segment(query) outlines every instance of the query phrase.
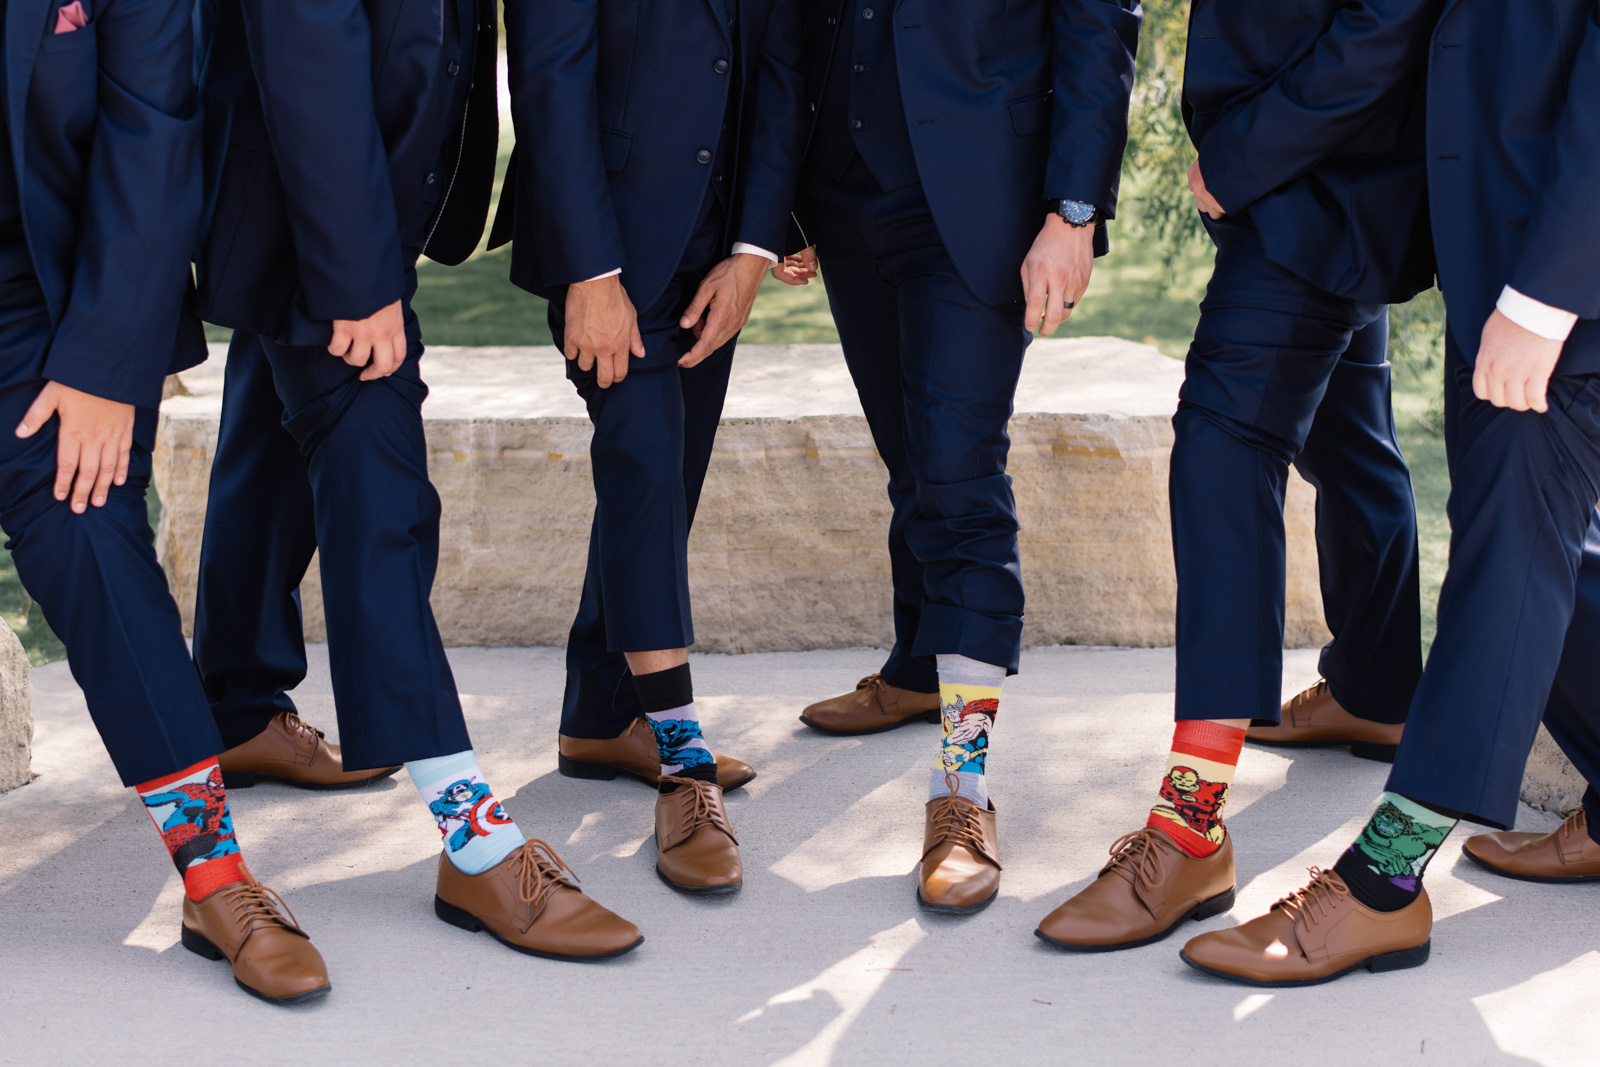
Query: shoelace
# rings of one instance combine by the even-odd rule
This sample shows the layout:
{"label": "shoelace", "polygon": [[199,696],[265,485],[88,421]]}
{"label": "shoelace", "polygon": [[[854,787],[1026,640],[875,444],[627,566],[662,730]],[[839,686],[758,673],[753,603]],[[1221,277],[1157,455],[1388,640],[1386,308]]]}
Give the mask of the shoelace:
{"label": "shoelace", "polygon": [[1586,809],[1580,806],[1567,814],[1559,830],[1560,837],[1564,839],[1579,834],[1587,836],[1587,826]]}
{"label": "shoelace", "polygon": [[1289,707],[1291,711],[1298,710],[1314,699],[1318,698],[1328,691],[1329,683],[1320,677],[1312,687],[1297,694],[1291,699]]}
{"label": "shoelace", "polygon": [[1326,918],[1332,907],[1351,894],[1348,885],[1337,872],[1313,866],[1307,869],[1312,878],[1306,886],[1279,900],[1273,907],[1282,908],[1293,916],[1304,920],[1308,926],[1314,926],[1322,918]]}
{"label": "shoelace", "polygon": [[522,848],[517,869],[519,899],[537,916],[552,893],[562,887],[577,888],[577,876],[553,848],[542,839],[528,839]]}
{"label": "shoelace", "polygon": [[1102,874],[1115,870],[1128,874],[1149,888],[1154,889],[1164,884],[1167,874],[1164,854],[1155,835],[1165,833],[1159,829],[1147,826],[1126,834],[1116,840],[1109,848],[1110,859],[1102,869]]}
{"label": "shoelace", "polygon": [[889,709],[884,699],[884,692],[887,684],[880,672],[866,676],[857,682],[856,691],[870,688],[874,690],[876,699],[880,709],[880,714],[889,714]]}
{"label": "shoelace", "polygon": [[254,879],[233,884],[222,889],[223,899],[230,907],[235,920],[244,931],[240,946],[263,924],[280,926],[307,937],[281,896]]}
{"label": "shoelace", "polygon": [[285,728],[293,734],[297,734],[310,740],[314,746],[316,741],[324,737],[324,732],[303,721],[295,712],[286,712],[284,720]]}
{"label": "shoelace", "polygon": [[664,783],[675,783],[679,791],[686,788],[693,790],[693,799],[685,810],[685,822],[681,827],[680,841],[689,838],[701,825],[710,825],[722,831],[737,844],[737,840],[722,808],[711,801],[711,790],[714,784],[697,779],[674,776],[665,776],[660,780]]}
{"label": "shoelace", "polygon": [[931,816],[935,833],[934,839],[928,851],[947,841],[963,846],[975,854],[995,862],[984,842],[982,824],[979,812],[975,805],[968,803],[957,803],[959,780],[949,772],[945,773],[945,783],[950,792],[949,796],[937,800]]}

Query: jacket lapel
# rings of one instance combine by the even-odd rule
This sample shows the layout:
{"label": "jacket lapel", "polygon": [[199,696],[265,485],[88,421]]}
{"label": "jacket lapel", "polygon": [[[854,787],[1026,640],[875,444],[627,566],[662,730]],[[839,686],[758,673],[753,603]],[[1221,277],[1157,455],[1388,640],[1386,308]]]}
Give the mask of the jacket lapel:
{"label": "jacket lapel", "polygon": [[56,14],[50,0],[9,0],[6,7],[5,44],[5,60],[7,127],[19,195],[23,192],[25,109],[32,76],[45,33],[50,29],[45,22]]}

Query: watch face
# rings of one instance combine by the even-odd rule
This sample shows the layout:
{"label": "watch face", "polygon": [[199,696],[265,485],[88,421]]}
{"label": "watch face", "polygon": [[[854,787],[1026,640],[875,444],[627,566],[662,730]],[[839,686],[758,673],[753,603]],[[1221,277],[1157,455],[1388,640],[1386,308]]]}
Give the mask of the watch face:
{"label": "watch face", "polygon": [[1060,213],[1067,222],[1081,226],[1093,220],[1097,208],[1090,204],[1068,200],[1062,200],[1060,207]]}

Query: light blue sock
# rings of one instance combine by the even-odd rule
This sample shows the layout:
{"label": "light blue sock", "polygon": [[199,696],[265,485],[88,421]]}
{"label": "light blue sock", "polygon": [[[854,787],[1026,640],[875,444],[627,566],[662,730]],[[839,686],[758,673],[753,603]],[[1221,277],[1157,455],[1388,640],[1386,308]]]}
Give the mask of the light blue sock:
{"label": "light blue sock", "polygon": [[484,779],[471,749],[455,754],[405,763],[407,771],[440,828],[446,854],[454,866],[467,875],[480,874],[496,866],[524,845],[526,838],[505,811]]}

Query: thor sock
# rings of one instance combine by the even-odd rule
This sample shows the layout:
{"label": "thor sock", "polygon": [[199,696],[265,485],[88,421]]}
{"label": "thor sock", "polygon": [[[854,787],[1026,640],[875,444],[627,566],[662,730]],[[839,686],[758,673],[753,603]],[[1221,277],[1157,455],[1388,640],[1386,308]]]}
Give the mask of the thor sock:
{"label": "thor sock", "polygon": [[135,786],[184,881],[185,893],[196,902],[225,886],[247,879],[232,823],[227,796],[217,759],[213,757],[181,771]]}
{"label": "thor sock", "polygon": [[1163,830],[1187,854],[1199,858],[1214,854],[1226,837],[1222,815],[1247,731],[1208,720],[1178,721],[1158,802],[1152,808],[1146,824]]}
{"label": "thor sock", "polygon": [[985,773],[990,738],[998,708],[1006,669],[960,655],[942,654],[936,657],[940,691],[942,734],[939,754],[929,778],[929,800],[951,795],[949,776],[957,781],[956,794],[970,800],[983,810],[988,808],[988,797]]}
{"label": "thor sock", "polygon": [[446,856],[459,871],[470,875],[480,874],[498,865],[527,841],[485,782],[473,751],[469,749],[456,754],[407,762],[407,771],[440,829]]}
{"label": "thor sock", "polygon": [[1420,893],[1423,871],[1458,821],[1459,817],[1392,792],[1383,793],[1376,811],[1352,846],[1340,858],[1334,867],[1359,902],[1377,911],[1397,911],[1412,903]]}
{"label": "thor sock", "polygon": [[662,775],[692,778],[710,782],[717,781],[715,758],[703,736],[694,703],[690,666],[686,663],[666,670],[633,676],[634,686],[656,740]]}

